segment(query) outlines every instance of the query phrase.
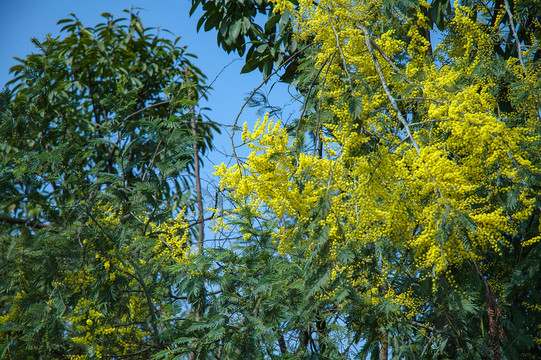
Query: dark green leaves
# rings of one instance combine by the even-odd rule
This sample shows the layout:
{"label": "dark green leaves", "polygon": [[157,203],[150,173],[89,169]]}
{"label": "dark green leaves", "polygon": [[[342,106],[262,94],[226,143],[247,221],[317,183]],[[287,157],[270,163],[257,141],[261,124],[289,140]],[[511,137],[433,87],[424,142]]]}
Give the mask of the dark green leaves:
{"label": "dark green leaves", "polygon": [[[204,12],[197,24],[198,31],[202,26],[205,31],[217,30],[217,44],[228,52],[235,51],[241,56],[246,55],[246,63],[241,72],[246,73],[258,69],[267,77],[272,71],[274,67],[282,65],[290,57],[298,58],[301,54],[297,54],[297,42],[292,37],[291,14],[287,11],[282,14],[274,14],[272,10],[275,4],[266,0],[238,0],[228,1],[192,0],[192,6],[190,14],[194,13],[196,9],[201,8]],[[266,17],[262,27],[260,19]]]}
{"label": "dark green leaves", "polygon": [[431,4],[430,13],[430,18],[433,23],[436,24],[437,28],[442,32],[445,28],[445,17],[451,15],[452,15],[452,9],[450,0],[433,0]]}

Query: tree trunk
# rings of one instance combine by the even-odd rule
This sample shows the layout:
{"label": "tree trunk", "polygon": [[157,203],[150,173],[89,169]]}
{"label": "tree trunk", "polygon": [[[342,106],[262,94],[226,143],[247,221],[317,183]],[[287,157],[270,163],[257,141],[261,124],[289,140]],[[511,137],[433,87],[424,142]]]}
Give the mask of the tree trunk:
{"label": "tree trunk", "polygon": [[387,333],[383,333],[381,336],[380,345],[379,360],[387,360],[388,358],[388,335]]}
{"label": "tree trunk", "polygon": [[[194,161],[194,167],[197,203],[197,210],[198,236],[197,247],[199,256],[203,254],[204,234],[204,224],[203,205],[201,185],[199,149],[197,136],[198,136],[195,112],[194,106],[190,106],[191,120],[191,130],[194,141],[193,145]],[[194,315],[195,319],[195,322],[199,322],[204,311],[204,300],[205,292],[202,288],[201,294],[202,298],[199,305],[196,306]],[[189,355],[189,360],[193,360],[197,357],[195,351],[191,351]],[[185,81],[189,83],[189,77],[188,68],[185,66]],[[188,97],[191,101],[193,93],[191,89]]]}

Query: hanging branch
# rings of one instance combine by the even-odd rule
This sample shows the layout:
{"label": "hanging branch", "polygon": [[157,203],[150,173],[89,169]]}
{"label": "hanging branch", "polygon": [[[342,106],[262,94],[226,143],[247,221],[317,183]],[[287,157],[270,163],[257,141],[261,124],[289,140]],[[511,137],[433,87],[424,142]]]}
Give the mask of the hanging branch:
{"label": "hanging branch", "polygon": [[329,11],[329,22],[334,33],[337,47],[340,53],[342,61],[342,65],[346,74],[348,81],[353,88],[353,86],[351,77],[347,69],[347,65],[344,53],[343,52],[340,43],[339,37],[335,27],[334,26],[331,16]]}
{"label": "hanging branch", "polygon": [[[314,147],[313,154],[315,155],[317,149],[319,158],[322,158],[322,153],[323,151],[321,139],[320,120],[322,97],[321,95],[318,101],[318,106],[316,114],[316,124],[314,140]],[[333,54],[326,69],[322,86],[324,86],[326,82],[328,72],[331,64],[334,58],[335,54]],[[319,143],[319,148],[318,146]]]}
{"label": "hanging branch", "polygon": [[403,76],[405,82],[409,83],[407,84],[412,84],[412,81],[408,79],[406,74],[404,74],[402,70],[398,68],[394,62],[390,59],[376,42],[371,38],[369,38],[370,41],[372,45],[380,54],[393,69],[398,73]]}
{"label": "hanging branch", "polygon": [[316,81],[319,77],[323,69],[329,61],[329,59],[326,59],[312,80],[308,88],[308,92],[306,96],[306,98],[304,102],[303,107],[301,114],[299,118],[299,121],[296,128],[295,137],[296,138],[298,137],[298,133],[302,119],[306,113],[308,101],[310,95]]}
{"label": "hanging branch", "polygon": [[[370,34],[367,28],[363,25],[359,23],[355,23],[356,27],[363,31],[367,48],[372,58],[380,79],[383,89],[392,105],[392,109],[396,112],[398,118],[406,130],[407,136],[410,140],[417,154],[420,156],[420,150],[419,146],[414,138],[409,125],[398,106],[397,101],[393,96],[389,88],[381,66],[372,46],[372,42],[370,39]],[[436,180],[428,169],[427,170],[430,178],[437,190],[440,196],[448,206],[451,205],[443,193]]]}
{"label": "hanging branch", "polygon": [[489,339],[493,348],[493,360],[501,360],[502,358],[500,342],[500,338],[504,337],[503,329],[499,320],[502,316],[502,313],[495,296],[490,286],[476,263],[475,259],[472,259],[471,262],[484,286],[487,300],[487,311],[489,326]]}
{"label": "hanging branch", "polygon": [[420,155],[420,150],[419,146],[413,137],[410,127],[399,108],[396,100],[391,93],[384,75],[380,64],[378,59],[374,52],[374,49],[370,40],[370,35],[368,29],[364,26],[356,22],[356,27],[363,31],[367,48],[372,58],[377,71],[379,76],[384,90],[388,98],[391,103],[393,109],[396,113],[399,120],[405,128],[406,132],[412,143],[418,155]]}
{"label": "hanging branch", "polygon": [[509,18],[509,25],[516,42],[518,57],[520,63],[524,73],[525,76],[527,73],[526,67],[525,67],[522,55],[522,51],[520,43],[520,40],[516,31],[512,13],[509,4],[508,0],[504,0],[506,12]]}

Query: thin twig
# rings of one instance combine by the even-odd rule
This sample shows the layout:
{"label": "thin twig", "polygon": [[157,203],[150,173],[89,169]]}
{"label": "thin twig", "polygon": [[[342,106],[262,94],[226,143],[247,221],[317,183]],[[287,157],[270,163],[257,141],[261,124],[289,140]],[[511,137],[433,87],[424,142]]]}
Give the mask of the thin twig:
{"label": "thin twig", "polygon": [[[315,155],[318,148],[318,142],[319,144],[319,149],[318,154],[320,159],[322,156],[322,145],[321,141],[320,120],[321,106],[323,95],[322,97],[322,93],[318,101],[318,106],[316,114],[316,125],[314,137],[315,137],[314,142],[314,147],[313,154]],[[326,82],[328,72],[335,55],[335,53],[333,53],[330,60],[324,75],[324,80],[322,84],[322,86],[324,86]]]}
{"label": "thin twig", "polygon": [[326,59],[320,68],[311,82],[308,89],[308,92],[305,99],[306,99],[303,104],[303,109],[299,118],[299,122],[298,122],[295,134],[295,138],[297,138],[298,134],[298,133],[302,119],[304,116],[307,109],[308,100],[315,82],[319,77],[319,76],[329,60],[330,59]]}
{"label": "thin twig", "polygon": [[149,173],[149,169],[153,167],[155,162],[156,157],[159,152],[162,142],[163,144],[163,139],[160,139],[160,140],[156,146],[156,148],[152,157],[151,161],[148,166],[145,170],[142,180],[143,182],[145,181],[147,176]]}
{"label": "thin twig", "polygon": [[410,98],[394,99],[397,101],[431,101],[438,104],[443,104],[442,102],[435,99],[428,98],[424,97],[408,97]]}
{"label": "thin twig", "polygon": [[306,46],[290,56],[290,58],[277,67],[277,69],[267,76],[260,85],[255,88],[243,104],[233,123],[231,137],[230,135],[231,143],[233,148],[233,152],[232,156],[236,158],[236,153],[234,149],[235,147],[233,139],[236,127],[239,119],[242,114],[244,109],[249,102],[258,90],[273,76],[281,69],[292,61],[294,60],[295,56],[302,53],[308,48],[314,44],[311,43]]}
{"label": "thin twig", "polygon": [[158,103],[153,104],[139,110],[127,116],[123,119],[123,122],[140,113],[149,109],[170,103],[170,100],[166,100]]}
{"label": "thin twig", "polygon": [[294,54],[286,61],[279,66],[278,65],[277,69],[267,76],[260,85],[255,88],[246,100],[241,107],[241,108],[234,121],[233,126],[235,128],[240,117],[241,116],[244,109],[251,99],[260,88],[273,76],[282,68],[294,59],[295,55],[297,55],[301,53],[307,49],[309,47],[313,45],[314,44],[308,44],[308,45],[298,51]]}
{"label": "thin twig", "polygon": [[346,74],[349,82],[352,87],[352,82],[351,77],[348,71],[347,70],[347,65],[344,53],[342,50],[338,34],[335,28],[331,18],[330,11],[328,14],[329,18],[329,22],[334,33],[336,41],[337,47],[340,53],[342,59],[344,71]]}
{"label": "thin twig", "polygon": [[[205,88],[201,95],[199,96],[198,101],[202,99],[208,91],[227,67],[229,67],[232,63],[236,61],[241,60],[241,58],[238,58],[233,60],[222,68],[209,85],[205,87]],[[137,111],[133,113],[132,113],[124,118],[123,121],[125,121],[136,115],[149,109],[170,103],[170,100],[166,100],[161,102],[150,105]]]}
{"label": "thin twig", "polygon": [[460,119],[428,119],[430,120],[421,121],[423,122],[410,123],[410,126],[414,126],[421,125],[429,123],[438,122],[462,122],[477,126],[482,126],[483,124],[471,122],[466,120]]}
{"label": "thin twig", "polygon": [[202,99],[205,95],[207,92],[217,80],[226,68],[233,64],[236,61],[241,60],[243,59],[239,57],[239,58],[234,59],[229,63],[222,68],[209,85],[205,87],[205,88],[201,95],[199,96],[198,101]]}

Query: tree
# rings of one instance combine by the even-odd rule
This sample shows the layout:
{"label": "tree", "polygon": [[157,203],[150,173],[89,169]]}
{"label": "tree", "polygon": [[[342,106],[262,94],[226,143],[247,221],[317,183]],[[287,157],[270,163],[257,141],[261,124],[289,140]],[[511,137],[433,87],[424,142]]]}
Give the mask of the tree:
{"label": "tree", "polygon": [[193,211],[192,178],[200,166],[199,154],[211,150],[213,133],[218,129],[210,122],[202,122],[197,105],[199,98],[207,96],[203,73],[191,63],[185,48],[146,27],[134,11],[126,11],[128,18],[115,19],[111,14],[103,13],[104,22],[87,28],[74,15],[57,23],[63,25],[61,37],[48,36],[44,42],[33,40],[39,52],[22,59],[12,70],[14,77],[2,94],[1,104],[0,201],[1,254],[0,317],[0,357],[12,359],[62,358],[87,359],[127,356],[144,359],[173,342],[167,331],[174,324],[168,319],[182,311],[166,269],[169,265],[185,262],[192,252],[192,236],[198,233],[189,220]]}
{"label": "tree", "polygon": [[[244,210],[229,211],[231,221],[247,232],[247,239],[260,237],[250,229],[260,222],[268,225],[280,259],[303,264],[304,291],[314,287],[292,307],[298,308],[319,298],[317,313],[330,314],[304,325],[320,345],[308,350],[317,358],[368,356],[375,358],[536,358],[540,355],[539,268],[534,259],[539,255],[539,157],[540,83],[537,71],[541,54],[539,29],[540,9],[534,2],[433,1],[298,1],[272,0],[275,11],[293,14],[296,38],[316,50],[303,56],[294,82],[307,99],[299,121],[283,128],[279,121],[265,118],[250,131],[245,125],[242,139],[253,151],[246,161],[228,168],[224,164],[216,171],[238,209],[250,209],[248,222]],[[336,350],[323,345],[332,332],[345,331],[353,342]],[[307,142],[305,131],[313,137]]]}
{"label": "tree", "polygon": [[[192,0],[191,16],[199,7],[204,12],[197,23],[197,30],[204,29],[204,31],[217,30],[217,44],[228,53],[235,51],[241,56],[245,56],[246,63],[241,72],[250,72],[256,69],[262,72],[265,77],[269,76],[275,66],[287,66],[285,72],[282,76],[284,80],[289,80],[294,73],[300,56],[302,56],[302,52],[298,47],[298,42],[292,35],[291,14],[287,11],[282,13],[274,11],[275,7],[273,1],[263,0],[231,1],[197,0]],[[261,19],[266,16],[264,26],[261,26]]]}
{"label": "tree", "polygon": [[[195,212],[180,176],[198,172],[200,150],[210,149],[212,126],[202,127],[196,99],[205,94],[199,72],[179,53],[173,57],[182,63],[161,74],[167,81],[145,86],[159,70],[173,63],[163,54],[175,54],[175,44],[149,35],[133,14],[128,27],[106,15],[108,22],[90,29],[66,19],[67,38],[46,40],[42,54],[25,59],[14,94],[5,91],[1,105],[4,143],[2,150],[2,273],[0,333],[4,342],[3,356],[14,358],[78,358],[121,357],[168,359],[352,359],[356,358],[535,359],[541,355],[540,201],[540,158],[540,9],[534,1],[388,1],[342,0],[192,1],[192,12],[200,6],[205,10],[198,26],[218,30],[218,45],[247,56],[245,71],[260,69],[268,82],[275,73],[305,96],[298,120],[287,125],[267,115],[252,128],[245,125],[241,137],[252,153],[232,166],[217,167],[224,206],[214,210],[215,226],[225,241],[223,246],[203,247],[201,195]],[[138,51],[121,52],[133,40]],[[114,63],[107,50],[120,49]],[[109,48],[105,39],[118,39]],[[146,88],[157,90],[141,97]]]}

